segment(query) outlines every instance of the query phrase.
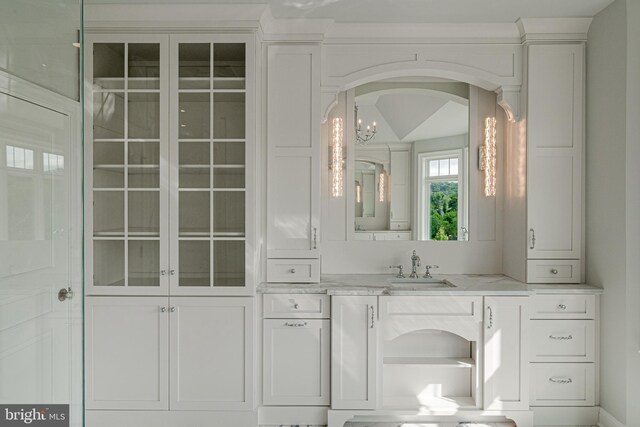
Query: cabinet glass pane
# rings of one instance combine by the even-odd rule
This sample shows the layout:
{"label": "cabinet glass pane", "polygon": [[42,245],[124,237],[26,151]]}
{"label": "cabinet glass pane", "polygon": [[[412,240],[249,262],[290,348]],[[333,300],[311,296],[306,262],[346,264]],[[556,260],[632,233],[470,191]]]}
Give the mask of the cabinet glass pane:
{"label": "cabinet glass pane", "polygon": [[184,43],[179,45],[179,89],[210,89],[210,50],[211,48],[209,43]]}
{"label": "cabinet glass pane", "polygon": [[124,142],[110,142],[94,142],[93,147],[93,161],[94,165],[124,165]]}
{"label": "cabinet glass pane", "polygon": [[214,139],[243,139],[245,136],[245,95],[242,93],[214,93],[214,100],[213,114],[214,124]]}
{"label": "cabinet glass pane", "polygon": [[158,139],[160,131],[159,127],[160,103],[160,95],[157,93],[129,93],[128,98],[128,134],[130,138]]}
{"label": "cabinet glass pane", "polygon": [[210,286],[210,241],[179,241],[179,286]]}
{"label": "cabinet glass pane", "polygon": [[124,188],[124,166],[119,168],[94,168],[93,185],[94,188]]}
{"label": "cabinet glass pane", "polygon": [[94,221],[93,228],[95,236],[124,235],[124,191],[94,191]]}
{"label": "cabinet glass pane", "polygon": [[210,171],[208,167],[181,167],[179,173],[179,188],[210,188]]}
{"label": "cabinet glass pane", "polygon": [[213,156],[215,165],[245,165],[245,146],[244,142],[214,142],[214,154]]}
{"label": "cabinet glass pane", "polygon": [[210,136],[210,93],[181,93],[179,96],[179,138],[184,139],[208,139]]}
{"label": "cabinet glass pane", "polygon": [[179,232],[180,236],[210,236],[210,193],[207,191],[181,191],[179,197]]}
{"label": "cabinet glass pane", "polygon": [[236,286],[240,287],[245,285],[245,241],[214,241],[214,278],[214,286]]}
{"label": "cabinet glass pane", "polygon": [[210,161],[210,146],[209,142],[195,142],[179,141],[179,165],[209,165]]}
{"label": "cabinet glass pane", "polygon": [[93,125],[93,135],[94,139],[120,139],[124,138],[124,94],[111,92],[95,92],[93,95],[93,112],[94,116]]}
{"label": "cabinet glass pane", "polygon": [[159,198],[160,193],[157,191],[130,191],[128,194],[128,227],[130,235],[149,236],[159,236],[159,211],[160,207]]}
{"label": "cabinet glass pane", "polygon": [[94,90],[107,89],[124,89],[124,72],[125,70],[124,43],[95,43],[93,46],[93,64]]}
{"label": "cabinet glass pane", "polygon": [[220,189],[227,188],[244,188],[245,184],[245,168],[213,168],[213,184],[214,188]]}
{"label": "cabinet glass pane", "polygon": [[160,46],[156,43],[130,43],[128,46],[128,76],[129,80],[128,85],[128,89],[159,89],[160,63]]}
{"label": "cabinet glass pane", "polygon": [[214,52],[214,78],[233,77],[246,77],[245,43],[215,43],[213,48]]}
{"label": "cabinet glass pane", "polygon": [[129,152],[128,157],[129,164],[152,165],[159,165],[160,159],[160,146],[158,142],[136,142],[130,141],[128,144],[128,148]]}
{"label": "cabinet glass pane", "polygon": [[160,251],[160,242],[156,240],[147,240],[143,241],[128,241],[128,286],[159,286],[160,274],[160,267],[159,263]]}
{"label": "cabinet glass pane", "polygon": [[245,229],[245,192],[223,191],[225,192],[213,192],[213,203],[214,215],[213,219],[214,233],[217,235],[224,235],[228,233],[235,235],[244,235]]}
{"label": "cabinet glass pane", "polygon": [[99,240],[94,242],[94,268],[93,277],[95,286],[124,286],[124,241]]}
{"label": "cabinet glass pane", "polygon": [[129,167],[128,172],[128,188],[160,188],[160,172],[159,168],[141,168]]}

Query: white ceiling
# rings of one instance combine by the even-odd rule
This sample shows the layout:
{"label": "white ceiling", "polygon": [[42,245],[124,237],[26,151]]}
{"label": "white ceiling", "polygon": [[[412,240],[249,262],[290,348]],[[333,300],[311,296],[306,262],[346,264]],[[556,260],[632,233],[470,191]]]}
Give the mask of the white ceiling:
{"label": "white ceiling", "polygon": [[406,143],[437,138],[464,134],[468,133],[468,103],[454,97],[436,96],[423,93],[379,93],[374,92],[356,97],[359,110],[358,115],[362,122],[363,128],[375,121],[377,125],[377,134],[372,142],[389,144],[400,143]]}
{"label": "white ceiling", "polygon": [[560,17],[592,17],[614,0],[84,0],[88,4],[111,3],[133,4],[131,3],[218,4],[262,4],[269,3],[274,18],[320,18],[333,19],[337,22],[359,22],[364,23],[387,22],[391,23],[494,22],[513,23],[519,18]]}

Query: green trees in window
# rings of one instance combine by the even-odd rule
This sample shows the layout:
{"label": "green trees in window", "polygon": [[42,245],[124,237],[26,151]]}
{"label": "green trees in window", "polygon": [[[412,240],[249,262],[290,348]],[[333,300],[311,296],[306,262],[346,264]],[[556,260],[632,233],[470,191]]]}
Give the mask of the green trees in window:
{"label": "green trees in window", "polygon": [[458,184],[455,180],[450,182],[434,182],[430,184],[430,225],[431,223],[430,238],[433,240],[457,240],[458,228],[457,224],[458,218]]}

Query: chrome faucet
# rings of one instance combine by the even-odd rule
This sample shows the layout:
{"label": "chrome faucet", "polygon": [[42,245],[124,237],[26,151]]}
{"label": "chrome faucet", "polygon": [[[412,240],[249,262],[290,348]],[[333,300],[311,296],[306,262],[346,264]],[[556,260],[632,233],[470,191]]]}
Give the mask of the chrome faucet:
{"label": "chrome faucet", "polygon": [[414,250],[411,257],[412,267],[412,271],[409,277],[412,278],[418,278],[417,268],[420,267],[420,257],[418,256],[417,255],[415,250]]}

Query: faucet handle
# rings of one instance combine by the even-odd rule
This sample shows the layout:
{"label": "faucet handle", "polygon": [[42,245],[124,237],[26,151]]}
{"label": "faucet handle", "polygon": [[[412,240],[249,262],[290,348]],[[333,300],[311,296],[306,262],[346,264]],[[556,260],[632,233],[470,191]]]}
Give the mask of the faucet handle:
{"label": "faucet handle", "polygon": [[425,268],[426,268],[425,275],[424,274],[423,278],[432,278],[432,276],[430,272],[430,269],[436,269],[440,267],[437,265],[426,265]]}
{"label": "faucet handle", "polygon": [[401,265],[393,265],[389,266],[390,269],[397,268],[400,270],[396,276],[396,278],[405,278],[405,276],[403,272],[403,266]]}

